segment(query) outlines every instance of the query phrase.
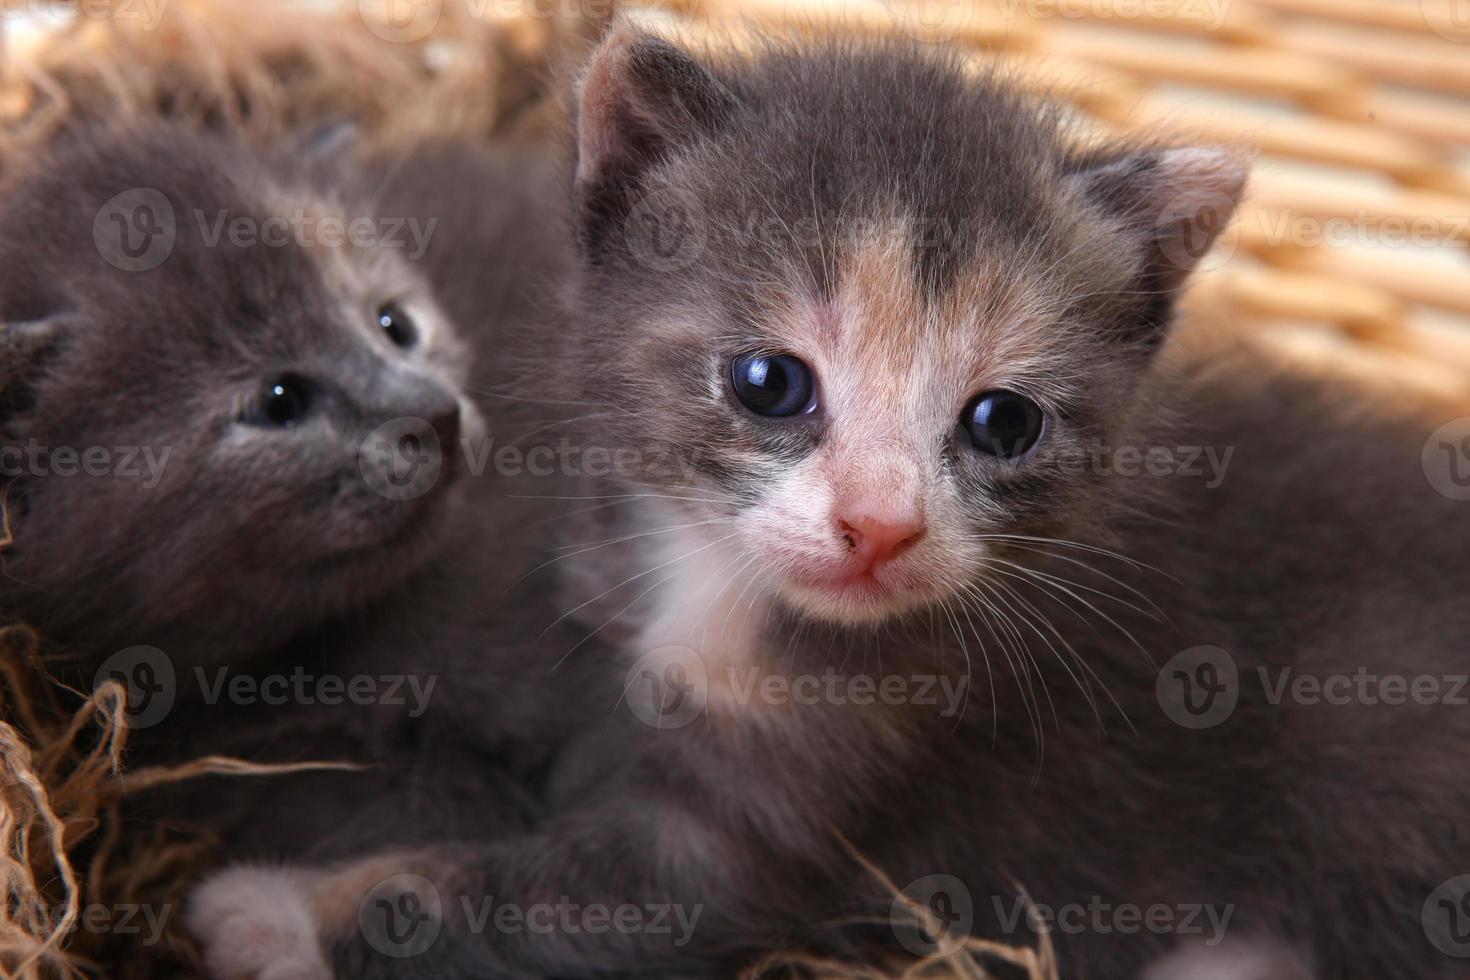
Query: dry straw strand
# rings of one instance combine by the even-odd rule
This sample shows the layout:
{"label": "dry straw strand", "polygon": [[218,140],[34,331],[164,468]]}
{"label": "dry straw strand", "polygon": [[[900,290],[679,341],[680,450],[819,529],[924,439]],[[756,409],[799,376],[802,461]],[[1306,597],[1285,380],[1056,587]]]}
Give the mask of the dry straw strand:
{"label": "dry straw strand", "polygon": [[[883,893],[892,897],[894,913],[901,908],[908,918],[900,922],[892,918],[871,924],[905,925],[939,938],[933,954],[905,959],[892,958],[880,963],[867,964],[800,952],[786,952],[769,955],[743,974],[746,980],[759,980],[776,976],[812,978],[816,980],[992,980],[993,975],[986,967],[986,963],[1001,962],[1025,971],[1027,980],[1060,980],[1059,968],[1049,933],[1041,930],[1036,948],[1012,945],[950,932],[932,910],[899,888],[890,875],[871,861],[841,832],[831,827],[833,835],[860,867],[880,885]],[[1029,895],[1019,886],[1015,887],[1027,905],[1031,905]]]}
{"label": "dry straw strand", "polygon": [[[185,881],[194,868],[181,858],[198,851],[186,844],[132,849],[139,853],[121,853],[121,808],[126,795],[207,775],[268,776],[316,770],[356,770],[364,767],[343,763],[258,764],[214,755],[177,766],[151,767],[125,774],[123,762],[128,735],[126,687],[116,680],[105,681],[89,696],[72,691],[84,700],[68,719],[53,695],[56,690],[70,691],[43,674],[34,631],[14,625],[0,631],[0,674],[5,682],[4,714],[15,722],[0,722],[0,769],[4,776],[0,802],[0,865],[3,870],[6,905],[0,916],[0,975],[25,980],[82,975],[89,962],[67,946],[75,931],[84,890],[71,858],[81,844],[102,831],[86,874],[85,893],[89,903],[111,904],[143,894],[159,880]],[[39,709],[31,694],[35,690],[45,695],[44,709]]]}

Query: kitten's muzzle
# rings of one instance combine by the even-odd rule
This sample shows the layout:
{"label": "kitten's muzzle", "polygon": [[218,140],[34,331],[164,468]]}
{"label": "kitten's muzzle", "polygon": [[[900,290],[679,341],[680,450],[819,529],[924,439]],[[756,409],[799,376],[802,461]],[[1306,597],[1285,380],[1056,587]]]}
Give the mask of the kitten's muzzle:
{"label": "kitten's muzzle", "polygon": [[419,378],[406,379],[397,378],[395,388],[382,393],[367,415],[379,419],[375,432],[399,430],[413,442],[411,449],[432,454],[442,469],[443,478],[452,479],[456,474],[460,439],[463,428],[463,412],[460,401],[455,392],[437,382]]}

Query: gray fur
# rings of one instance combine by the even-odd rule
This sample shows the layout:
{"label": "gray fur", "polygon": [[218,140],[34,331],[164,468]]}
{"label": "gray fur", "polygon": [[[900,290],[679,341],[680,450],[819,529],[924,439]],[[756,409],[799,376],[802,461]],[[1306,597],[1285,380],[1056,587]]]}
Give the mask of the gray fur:
{"label": "gray fur", "polygon": [[[487,725],[482,708],[524,669],[512,658],[488,658],[520,613],[538,610],[534,594],[481,610],[483,595],[507,595],[544,542],[519,530],[547,516],[540,503],[516,504],[493,469],[475,474],[460,449],[486,443],[466,334],[493,359],[497,323],[476,317],[461,331],[436,298],[427,270],[388,245],[333,250],[323,244],[247,245],[215,233],[220,213],[261,223],[296,209],[369,218],[406,217],[383,199],[389,173],[357,169],[348,158],[280,152],[173,124],[67,129],[43,153],[8,172],[0,197],[0,450],[8,464],[0,485],[10,539],[0,549],[0,611],[41,631],[55,675],[89,692],[114,654],[142,645],[157,647],[171,663],[170,711],[130,733],[128,763],[140,768],[223,754],[263,763],[348,762],[368,770],[241,779],[212,776],[130,798],[126,831],[147,841],[159,823],[222,843],[236,859],[335,858],[374,845],[522,830],[535,807],[533,788],[558,736],[576,727],[529,693]],[[377,426],[402,416],[434,421],[441,437],[440,479],[424,494],[398,500],[375,492],[360,467],[363,442]],[[161,193],[173,210],[173,250],[155,268],[133,272],[108,262],[106,202],[137,188]],[[337,680],[394,675],[405,699],[416,682],[424,706],[237,699],[217,679],[259,681],[300,671]],[[285,373],[308,379],[318,398],[297,426],[273,429],[252,421],[262,389]],[[375,325],[376,308],[392,300],[414,313],[425,333],[413,347],[398,350]],[[56,450],[106,449],[110,465],[91,473],[56,467]],[[414,197],[423,214],[446,219],[448,210]],[[501,749],[513,731],[520,747],[511,763]],[[121,956],[132,965],[156,950],[127,949]]]}
{"label": "gray fur", "polygon": [[[701,64],[655,41],[619,34],[626,61],[605,107],[636,106],[635,144],[610,167],[577,168],[570,201],[545,198],[542,161],[444,148],[398,161],[384,199],[452,216],[426,267],[446,308],[499,366],[474,368],[495,431],[534,445],[550,415],[577,446],[638,450],[639,467],[616,478],[555,476],[494,487],[416,576],[365,576],[381,599],[313,621],[267,656],[365,669],[441,670],[456,683],[418,724],[338,712],[296,713],[302,752],[369,746],[394,762],[395,779],[271,790],[291,831],[319,836],[343,884],[317,913],[339,977],[704,976],[727,974],[777,947],[869,958],[892,949],[891,895],[853,855],[859,853],[900,886],[935,873],[961,878],[974,902],[976,934],[1020,944],[1035,937],[1004,926],[1019,885],[1040,906],[1089,902],[1229,907],[1231,936],[1305,954],[1317,976],[1458,976],[1459,964],[1427,943],[1419,910],[1436,885],[1470,864],[1455,828],[1468,796],[1451,762],[1467,725],[1458,708],[1270,704],[1255,670],[1453,672],[1466,626],[1457,508],[1425,486],[1418,451],[1447,406],[1404,407],[1379,398],[1346,419],[1338,389],[1249,352],[1207,357],[1164,340],[1181,271],[1176,252],[1148,233],[1160,192],[1157,150],[1127,147],[1076,156],[1053,122],[994,80],[966,80],[944,57],[897,47],[815,43]],[[992,554],[1027,570],[1015,581],[979,570],[992,610],[951,598],[877,624],[818,621],[779,601],[761,625],[760,665],[784,674],[836,669],[969,680],[971,695],[958,719],[907,706],[813,705],[767,718],[712,712],[683,727],[657,732],[632,717],[623,681],[658,606],[659,528],[741,515],[830,436],[820,418],[783,430],[751,421],[717,391],[728,356],[762,341],[780,291],[797,284],[835,295],[849,242],[835,231],[897,213],[965,230],[911,250],[913,286],[931,307],[974,287],[970,271],[991,259],[1047,300],[1031,338],[1054,428],[1025,466],[1004,467],[959,455],[939,432],[932,464],[971,536],[1016,532],[1108,551],[998,544]],[[458,897],[526,907],[541,902],[672,904],[702,912],[686,945],[673,933],[474,932]],[[356,928],[362,869],[422,873],[448,900],[442,936],[411,960],[381,955]],[[1200,643],[1228,649],[1243,678],[1238,707],[1224,724],[1194,732],[1172,722],[1154,695],[1159,664]],[[677,194],[709,222],[700,262],[656,269],[635,254],[628,217],[651,192]],[[1223,483],[1067,468],[1096,441],[1111,448],[1190,445],[1236,450]],[[1054,934],[1066,976],[1133,977],[1176,947],[1174,935],[1086,931]],[[523,792],[528,785],[550,812],[523,836],[505,836],[528,816],[479,813]],[[583,497],[543,540],[532,516],[558,513],[551,500],[515,504],[520,496]],[[739,238],[749,217],[776,217],[797,234]],[[23,305],[28,323],[62,312],[39,286]],[[443,189],[453,174],[486,206],[477,214]],[[360,822],[312,812],[326,798],[362,810]],[[198,712],[192,731],[219,731],[222,715]],[[258,753],[264,743],[255,719],[238,729]],[[539,570],[537,552],[555,542],[563,558]],[[1077,584],[1070,595],[1037,579],[1040,572]],[[244,852],[283,853],[252,837]]]}
{"label": "gray fur", "polygon": [[[1418,450],[1445,406],[1392,407],[1377,398],[1349,416],[1329,383],[1247,351],[1207,358],[1159,345],[1183,269],[1149,223],[1168,187],[1149,181],[1156,151],[1124,148],[1074,157],[1055,126],[995,80],[965,80],[941,57],[893,47],[817,43],[698,65],[659,42],[625,36],[624,91],[606,96],[632,147],[583,142],[614,164],[580,164],[572,217],[582,246],[563,318],[542,327],[567,400],[581,404],[569,429],[584,444],[637,449],[649,460],[671,447],[686,467],[587,482],[577,491],[699,498],[608,506],[565,532],[569,542],[640,537],[567,565],[565,601],[597,636],[636,645],[650,611],[658,527],[736,515],[824,440],[821,419],[782,430],[745,418],[713,385],[728,355],[759,341],[773,299],[804,273],[829,294],[844,242],[836,237],[736,240],[740,218],[777,215],[788,228],[832,228],[891,211],[950,220],[968,233],[914,251],[913,279],[934,302],[964,286],[964,270],[988,255],[1053,299],[1037,341],[1054,363],[1050,446],[1024,466],[1004,470],[969,459],[935,459],[978,533],[1024,533],[1095,548],[999,546],[996,554],[1030,570],[1012,582],[983,571],[994,608],[948,601],[953,620],[923,610],[874,627],[814,622],[778,602],[765,625],[761,664],[782,673],[838,668],[970,677],[973,694],[959,723],[932,712],[819,704],[766,721],[721,714],[657,733],[630,718],[620,684],[602,695],[619,712],[562,759],[550,816],[535,835],[485,848],[444,846],[405,856],[392,866],[430,876],[444,896],[494,896],[498,902],[679,903],[705,911],[689,947],[662,935],[482,934],[452,905],[437,945],[409,962],[382,958],[358,936],[337,934],[338,976],[715,975],[781,946],[868,957],[894,937],[885,920],[891,897],[853,855],[859,852],[900,886],[933,873],[958,876],[975,902],[975,933],[1015,943],[1036,940],[1001,917],[1018,889],[1048,908],[1091,901],[1229,909],[1231,936],[1306,953],[1315,975],[1456,976],[1461,967],[1426,941],[1420,905],[1470,859],[1455,828],[1468,794],[1450,762],[1467,732],[1458,708],[1270,704],[1256,669],[1452,671],[1465,625],[1459,511],[1424,484]],[[1177,726],[1155,698],[1157,669],[1175,653],[1204,643],[1229,650],[1242,674],[1240,702],[1228,722],[1199,732]],[[1091,439],[1116,448],[1197,445],[1236,453],[1224,483],[1064,469]],[[708,243],[694,264],[654,269],[628,238],[630,213],[651,193],[676,194],[707,220]],[[1067,976],[1132,977],[1187,936],[1093,930],[1053,934]],[[1075,584],[1070,593],[1045,585],[1033,572]],[[1295,951],[1276,968],[1299,970]]]}

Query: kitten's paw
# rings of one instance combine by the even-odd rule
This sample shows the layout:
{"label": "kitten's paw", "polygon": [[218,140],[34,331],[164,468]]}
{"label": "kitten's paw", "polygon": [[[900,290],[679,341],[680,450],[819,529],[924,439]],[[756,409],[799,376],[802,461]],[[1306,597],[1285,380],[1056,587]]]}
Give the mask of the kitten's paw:
{"label": "kitten's paw", "polygon": [[323,953],[319,926],[313,904],[313,887],[323,877],[320,873],[297,869],[277,869],[237,867],[212,876],[192,893],[186,915],[186,927],[202,948],[208,975],[215,980],[331,980],[332,972]]}

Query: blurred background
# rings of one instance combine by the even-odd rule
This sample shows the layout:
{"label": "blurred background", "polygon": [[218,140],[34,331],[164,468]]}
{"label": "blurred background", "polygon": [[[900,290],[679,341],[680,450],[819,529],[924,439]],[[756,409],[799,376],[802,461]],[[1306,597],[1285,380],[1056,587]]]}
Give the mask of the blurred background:
{"label": "blurred background", "polygon": [[[1249,204],[1209,262],[1194,294],[1212,309],[1265,325],[1330,327],[1298,338],[1303,344],[1355,338],[1388,350],[1431,355],[1445,374],[1417,365],[1431,382],[1456,385],[1470,363],[1470,199],[1470,0],[637,0],[622,6],[630,16],[717,43],[736,43],[746,28],[807,30],[832,24],[863,33],[901,32],[966,49],[978,65],[999,62],[1032,89],[1066,102],[1094,128],[1245,145],[1260,151]],[[253,7],[261,22],[299,10],[341,15],[341,31],[357,30],[387,45],[414,47],[432,70],[449,66],[452,56],[433,42],[450,27],[462,38],[466,19],[519,33],[526,52],[575,19],[611,16],[615,0],[263,0]],[[83,31],[169,32],[171,22],[210,6],[209,0],[0,0],[10,114],[28,109],[14,87],[28,53],[61,33]]]}
{"label": "blurred background", "polygon": [[[501,91],[532,88],[518,76],[555,61],[555,37],[577,34],[619,12],[701,42],[736,45],[747,29],[803,31],[831,26],[869,34],[899,33],[963,49],[978,67],[999,65],[1028,88],[1063,102],[1096,134],[1120,131],[1148,136],[1242,145],[1259,153],[1248,205],[1208,261],[1192,295],[1195,308],[1268,329],[1306,356],[1327,355],[1343,344],[1387,358],[1426,383],[1463,393],[1470,370],[1470,60],[1470,0],[632,0],[259,0],[247,19],[259,32],[288,17],[311,14],[313,30],[362,35],[353,49],[365,59],[416,59],[426,76],[453,75],[467,39],[492,30],[520,63],[493,65]],[[55,95],[29,60],[59,42],[100,44],[105,33],[151,49],[198,46],[219,0],[0,0],[4,90],[0,118],[23,119]],[[411,85],[398,81],[406,95],[430,113],[421,77]]]}

